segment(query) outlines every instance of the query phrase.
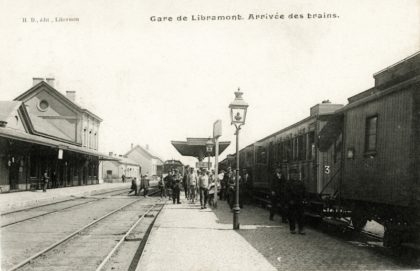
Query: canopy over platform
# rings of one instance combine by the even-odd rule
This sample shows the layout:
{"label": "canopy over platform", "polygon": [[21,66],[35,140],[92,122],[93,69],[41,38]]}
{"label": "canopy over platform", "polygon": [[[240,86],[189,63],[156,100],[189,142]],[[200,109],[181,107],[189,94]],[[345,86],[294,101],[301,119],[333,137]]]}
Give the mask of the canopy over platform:
{"label": "canopy over platform", "polygon": [[[200,161],[202,161],[207,155],[206,148],[206,144],[208,140],[208,138],[187,138],[187,141],[171,141],[171,143],[180,154],[184,156],[190,156],[195,157]],[[219,155],[230,145],[230,141],[220,141],[219,144]],[[211,156],[215,156],[215,148],[213,144],[213,150],[210,155]]]}

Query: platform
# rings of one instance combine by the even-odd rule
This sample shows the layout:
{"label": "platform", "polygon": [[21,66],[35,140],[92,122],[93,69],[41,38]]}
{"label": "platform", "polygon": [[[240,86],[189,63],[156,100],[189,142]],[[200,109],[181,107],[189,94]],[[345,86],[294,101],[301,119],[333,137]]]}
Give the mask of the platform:
{"label": "platform", "polygon": [[81,186],[77,186],[61,188],[48,189],[46,193],[41,190],[27,191],[20,192],[6,193],[0,194],[0,213],[2,213],[27,207],[50,203],[51,202],[64,200],[68,199],[72,197],[89,196],[89,195],[101,192],[105,192],[109,190],[121,188],[130,188],[131,183],[104,183],[100,184]]}
{"label": "platform", "polygon": [[215,214],[211,209],[200,209],[200,204],[186,203],[185,199],[183,204],[173,204],[170,200],[158,217],[152,230],[138,266],[138,270],[146,271],[167,270],[264,270],[276,270],[262,255],[237,232],[232,229],[232,224],[220,224]]}

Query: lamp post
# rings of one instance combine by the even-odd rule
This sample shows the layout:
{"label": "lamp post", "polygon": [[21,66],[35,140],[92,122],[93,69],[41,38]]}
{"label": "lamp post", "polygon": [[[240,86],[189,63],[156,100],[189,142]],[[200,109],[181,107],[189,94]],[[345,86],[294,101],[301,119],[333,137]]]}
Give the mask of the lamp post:
{"label": "lamp post", "polygon": [[233,214],[233,229],[239,229],[239,215],[240,211],[239,198],[239,133],[241,126],[245,124],[245,122],[248,105],[242,97],[243,94],[238,87],[238,91],[235,92],[235,98],[233,102],[229,104],[231,119],[231,125],[234,125],[236,129],[235,136],[236,134],[236,179],[235,188],[236,192],[235,203],[233,209],[234,213]]}

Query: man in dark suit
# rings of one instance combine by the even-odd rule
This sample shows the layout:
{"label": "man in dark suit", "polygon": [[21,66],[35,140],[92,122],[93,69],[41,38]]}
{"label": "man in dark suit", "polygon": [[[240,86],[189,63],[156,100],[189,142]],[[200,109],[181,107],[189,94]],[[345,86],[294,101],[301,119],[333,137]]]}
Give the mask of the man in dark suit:
{"label": "man in dark suit", "polygon": [[[270,199],[271,203],[270,214],[270,220],[274,220],[274,214],[277,212],[281,214],[282,219],[282,223],[287,223],[287,215],[285,197],[285,179],[284,179],[282,174],[281,173],[280,168],[276,168],[275,172],[272,178],[271,187]],[[279,209],[278,204],[280,204],[280,208]]]}
{"label": "man in dark suit", "polygon": [[177,168],[175,171],[173,178],[173,184],[172,191],[173,189],[172,195],[173,203],[176,204],[174,203],[180,204],[180,192],[182,184],[182,177]]}
{"label": "man in dark suit", "polygon": [[293,234],[295,234],[296,222],[298,225],[298,234],[305,234],[304,229],[304,200],[306,196],[306,192],[304,184],[302,181],[295,179],[290,179],[286,184],[285,188],[286,198],[286,202],[288,206],[288,215],[290,231]]}

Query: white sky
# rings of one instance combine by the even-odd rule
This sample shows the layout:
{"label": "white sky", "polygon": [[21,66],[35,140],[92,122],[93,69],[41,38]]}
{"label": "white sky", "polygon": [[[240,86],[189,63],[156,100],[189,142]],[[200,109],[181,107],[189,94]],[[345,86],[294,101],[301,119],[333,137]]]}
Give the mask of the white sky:
{"label": "white sky", "polygon": [[[420,50],[420,0],[341,1],[217,0],[130,0],[106,1],[0,0],[0,100],[10,100],[32,87],[32,77],[56,77],[56,87],[59,91],[76,90],[78,98],[92,111],[104,119],[100,132],[100,152],[126,153],[131,143],[148,145],[165,159],[173,158],[192,163],[195,159],[183,159],[170,144],[170,140],[184,140],[188,137],[209,137],[212,133],[212,124],[217,119],[223,119],[223,134],[221,140],[233,141],[221,158],[234,151],[234,129],[230,126],[228,105],[235,98],[233,93],[239,86],[244,92],[244,98],[250,105],[246,124],[241,131],[240,148],[309,115],[309,108],[325,99],[329,99],[335,103],[346,103],[348,97],[372,87],[374,73]],[[240,14],[245,17],[250,13],[277,13],[282,14],[337,13],[340,19],[298,19],[243,21],[174,22],[158,23],[149,21],[151,16],[190,16],[194,14],[216,15]],[[79,17],[79,23],[22,23],[22,17],[32,18]]]}

